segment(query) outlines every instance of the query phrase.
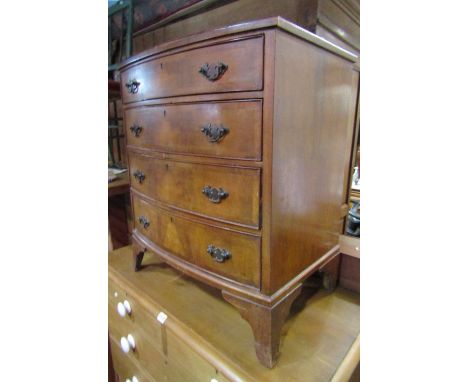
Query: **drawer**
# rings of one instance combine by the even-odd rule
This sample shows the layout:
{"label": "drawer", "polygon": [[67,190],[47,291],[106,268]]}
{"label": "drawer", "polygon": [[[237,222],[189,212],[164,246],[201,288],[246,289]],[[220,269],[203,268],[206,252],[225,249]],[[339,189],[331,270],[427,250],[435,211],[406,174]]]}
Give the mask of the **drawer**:
{"label": "drawer", "polygon": [[166,356],[161,353],[154,353],[148,358],[155,363],[150,363],[150,370],[142,369],[140,364],[135,363],[135,353],[128,355],[124,354],[120,348],[119,341],[111,336],[110,343],[113,363],[115,372],[120,377],[119,381],[125,382],[127,378],[137,377],[139,382],[152,382],[156,381],[183,382],[187,381],[200,382],[211,382],[213,379],[219,382],[226,382],[229,380],[221,374],[209,363],[186,345],[168,330],[167,333],[167,346],[168,354]]}
{"label": "drawer", "polygon": [[111,337],[110,343],[113,365],[115,372],[119,378],[118,380],[122,382],[126,381],[128,379],[132,380],[133,376],[137,378],[139,382],[154,382],[154,380],[143,371],[135,364],[131,360],[130,358],[124,355],[115,339]]}
{"label": "drawer", "polygon": [[211,45],[193,49],[189,48],[185,51],[143,62],[124,70],[121,75],[123,101],[126,103],[150,99],[186,95],[213,93],[263,90],[263,34],[250,38]]}
{"label": "drawer", "polygon": [[[151,319],[142,319],[140,314],[144,312],[148,317],[152,316],[146,310],[136,311],[137,306],[131,296],[126,295],[135,310],[130,316],[122,317],[118,316],[114,309],[115,305],[110,298],[108,304],[109,316],[108,314],[109,333],[111,340],[111,349],[114,362],[118,362],[124,365],[133,364],[144,370],[152,377],[156,380],[181,381],[190,380],[190,375],[185,370],[178,367],[174,367],[173,363],[169,365],[166,358],[162,352],[162,341],[161,328],[155,317],[151,317]],[[134,350],[127,353],[124,353],[120,346],[120,339],[130,334],[133,336],[136,346]],[[109,284],[109,293],[113,289]],[[117,371],[120,367],[116,366]]]}
{"label": "drawer", "polygon": [[250,100],[248,101],[231,101],[151,106],[128,108],[125,112],[125,121],[128,145],[163,152],[234,159],[253,160],[261,160],[262,128],[262,100]]}
{"label": "drawer", "polygon": [[[161,351],[161,335],[160,330],[156,322],[155,314],[153,315],[146,309],[141,306],[131,295],[125,292],[111,280],[109,280],[108,293],[108,324],[110,333],[120,340],[121,336],[126,335],[129,333],[134,333],[137,328],[138,332],[142,331],[146,333],[145,340],[153,347],[157,350]],[[127,300],[131,309],[131,313],[121,317],[117,311],[117,305]]]}
{"label": "drawer", "polygon": [[260,276],[260,251],[261,241],[260,237],[254,235],[221,228],[194,221],[187,217],[176,216],[163,209],[153,205],[132,193],[133,206],[135,222],[135,229],[147,237],[158,246],[176,256],[198,266],[230,279],[259,288]]}
{"label": "drawer", "polygon": [[[165,353],[163,347],[163,338],[161,326],[156,319],[156,311],[153,316],[145,309],[140,306],[131,295],[125,292],[110,279],[108,301],[110,343],[114,367],[118,375],[125,381],[125,378],[131,378],[134,374],[140,382],[153,380],[150,377],[157,381],[164,380],[177,382],[182,381],[209,381],[213,378],[220,382],[226,380],[212,365],[192,349],[166,326]],[[131,333],[135,340],[136,346],[135,350],[125,354],[120,347],[120,338]],[[130,302],[132,310],[131,314],[124,317],[119,316],[115,308],[117,303],[126,299]]]}
{"label": "drawer", "polygon": [[182,368],[174,366],[174,363],[169,364],[165,355],[147,345],[145,341],[144,334],[137,332],[135,334],[131,333],[135,339],[136,346],[135,350],[125,354],[120,347],[120,338],[110,334],[111,349],[113,360],[116,363],[115,368],[118,374],[129,373],[133,372],[133,365],[137,365],[138,370],[143,370],[152,378],[157,381],[164,380],[173,382],[186,381],[192,380],[189,372]]}
{"label": "drawer", "polygon": [[147,156],[132,154],[129,158],[129,163],[132,187],[150,197],[189,212],[251,227],[258,228],[259,224],[260,180],[260,169],[252,169],[178,162],[155,158]]}

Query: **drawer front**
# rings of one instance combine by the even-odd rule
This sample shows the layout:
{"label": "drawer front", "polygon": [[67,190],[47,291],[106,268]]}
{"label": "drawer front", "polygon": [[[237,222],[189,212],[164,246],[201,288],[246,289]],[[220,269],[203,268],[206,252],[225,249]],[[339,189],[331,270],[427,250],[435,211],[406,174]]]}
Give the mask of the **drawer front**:
{"label": "drawer front", "polygon": [[132,187],[150,197],[184,210],[205,216],[211,217],[255,228],[259,227],[260,177],[260,169],[250,169],[177,162],[133,154],[130,158],[130,170]]}
{"label": "drawer front", "polygon": [[119,345],[114,338],[110,338],[110,343],[113,365],[115,371],[119,379],[118,380],[123,382],[129,379],[132,380],[133,376],[137,378],[139,382],[154,382],[154,380],[143,371],[135,364],[131,360],[131,359],[123,354],[119,347]]}
{"label": "drawer front", "polygon": [[219,382],[226,382],[229,380],[221,374],[210,364],[169,331],[167,331],[167,355],[160,353],[153,353],[149,359],[154,361],[151,365],[149,370],[140,368],[142,367],[141,362],[135,362],[138,356],[134,353],[129,355],[124,354],[120,348],[119,341],[115,338],[111,337],[110,344],[114,369],[122,382],[135,376],[137,377],[139,382],[167,381],[172,382],[190,381],[197,382],[210,382],[214,379]]}
{"label": "drawer front", "polygon": [[[108,296],[108,318],[109,332],[118,339],[123,335],[130,333],[134,333],[135,329],[147,333],[146,340],[156,349],[161,351],[161,333],[156,321],[156,317],[141,306],[136,301],[131,295],[125,292],[113,282],[109,279]],[[131,309],[131,313],[124,316],[120,316],[117,310],[117,305],[125,301],[128,301]]]}
{"label": "drawer front", "polygon": [[[151,377],[158,381],[162,380],[175,381],[210,381],[213,377],[220,382],[226,380],[212,365],[192,349],[175,334],[166,327],[166,335],[163,337],[161,326],[155,319],[156,313],[152,315],[145,309],[140,306],[131,295],[125,292],[111,280],[109,280],[109,292],[108,299],[110,343],[114,367],[118,375],[124,380],[135,375],[139,381],[149,381]],[[136,346],[135,350],[125,354],[120,347],[120,338],[131,333],[135,340]],[[132,310],[131,314],[124,317],[119,316],[115,308],[119,301],[129,300]]]}
{"label": "drawer front", "polygon": [[251,38],[212,45],[194,49],[158,58],[139,64],[124,71],[121,75],[123,99],[125,103],[157,98],[186,95],[227,92],[263,90],[263,36],[257,36]]}
{"label": "drawer front", "polygon": [[262,101],[258,100],[248,101],[235,101],[166,105],[130,108],[125,111],[125,120],[128,145],[163,152],[234,159],[255,160],[261,160],[262,126]]}
{"label": "drawer front", "polygon": [[211,226],[184,218],[173,216],[168,212],[145,201],[133,193],[132,195],[135,224],[135,228],[158,246],[179,257],[193,264],[236,281],[258,287],[260,278],[260,237]]}
{"label": "drawer front", "polygon": [[[155,317],[151,317],[150,313],[137,305],[132,297],[128,294],[124,293],[132,307],[132,312],[131,316],[119,317],[115,309],[115,300],[111,297],[114,290],[118,289],[109,280],[109,290],[108,315],[109,333],[111,340],[111,350],[114,357],[124,365],[129,363],[137,365],[141,369],[146,371],[150,376],[156,380],[180,381],[189,380],[190,376],[186,371],[168,364],[167,359],[163,353],[162,337],[161,328]],[[130,334],[133,336],[136,346],[134,350],[124,353],[120,346],[120,339]]]}
{"label": "drawer front", "polygon": [[[190,373],[180,367],[176,367],[173,363],[169,364],[164,354],[149,346],[144,332],[136,330],[133,334],[136,346],[135,350],[125,354],[120,347],[120,336],[127,335],[127,333],[118,334],[119,336],[110,335],[111,341],[111,351],[114,359],[114,354],[121,367],[121,372],[126,374],[133,371],[133,367],[127,365],[138,365],[139,370],[143,370],[156,381],[164,380],[177,382],[182,381],[187,381],[191,380]],[[119,375],[119,366],[116,366],[117,372]]]}
{"label": "drawer front", "polygon": [[224,376],[217,371],[216,368],[203,358],[192,348],[188,345],[175,334],[171,330],[167,330],[167,346],[168,360],[175,368],[187,370],[190,376],[189,382],[190,381],[210,382],[214,379],[218,382],[226,382],[227,380]]}

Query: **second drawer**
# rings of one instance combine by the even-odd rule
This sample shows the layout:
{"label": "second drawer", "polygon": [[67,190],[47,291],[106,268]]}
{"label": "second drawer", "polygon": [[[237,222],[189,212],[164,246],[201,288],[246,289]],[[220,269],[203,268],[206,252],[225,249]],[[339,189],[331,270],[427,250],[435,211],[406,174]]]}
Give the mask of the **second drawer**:
{"label": "second drawer", "polygon": [[126,109],[125,118],[128,146],[180,154],[216,157],[233,159],[256,160],[261,160],[262,128],[262,100],[247,100],[242,101],[205,102],[185,104],[142,106]]}
{"label": "second drawer", "polygon": [[177,162],[142,155],[130,154],[130,166],[131,184],[134,189],[150,197],[186,211],[213,218],[255,228],[259,228],[260,188],[260,169],[238,168],[231,167]]}

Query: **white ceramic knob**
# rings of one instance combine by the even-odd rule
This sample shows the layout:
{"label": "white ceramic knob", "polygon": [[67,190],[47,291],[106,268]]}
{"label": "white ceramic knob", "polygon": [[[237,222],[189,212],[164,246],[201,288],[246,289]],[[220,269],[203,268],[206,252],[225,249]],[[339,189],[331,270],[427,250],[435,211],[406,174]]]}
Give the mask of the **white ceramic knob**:
{"label": "white ceramic knob", "polygon": [[130,345],[128,339],[124,337],[122,337],[120,341],[122,351],[125,353],[128,353],[130,350]]}
{"label": "white ceramic knob", "polygon": [[129,344],[133,351],[135,349],[136,345],[134,338],[130,333],[127,337],[127,339]]}
{"label": "white ceramic knob", "polygon": [[125,307],[123,303],[121,302],[120,301],[117,305],[117,310],[119,314],[121,317],[125,317],[125,316],[127,312]]}
{"label": "white ceramic knob", "polygon": [[133,376],[131,382],[139,382],[136,376]]}
{"label": "white ceramic knob", "polygon": [[127,378],[125,382],[133,382],[131,380]]}
{"label": "white ceramic knob", "polygon": [[135,340],[133,336],[130,334],[126,337],[122,337],[120,341],[122,351],[127,354],[130,350],[134,350],[136,346]]}
{"label": "white ceramic knob", "polygon": [[128,301],[129,300],[125,300],[123,303],[125,309],[127,313],[128,314],[130,315],[132,311],[130,304]]}
{"label": "white ceramic knob", "polygon": [[216,379],[212,378],[210,382],[218,382]]}

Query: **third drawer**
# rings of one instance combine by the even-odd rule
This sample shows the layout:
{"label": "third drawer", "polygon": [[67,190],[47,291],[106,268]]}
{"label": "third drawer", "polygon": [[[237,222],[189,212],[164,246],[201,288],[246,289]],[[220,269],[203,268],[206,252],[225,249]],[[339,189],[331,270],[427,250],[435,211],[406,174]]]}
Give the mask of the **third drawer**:
{"label": "third drawer", "polygon": [[189,163],[179,162],[131,153],[129,157],[131,181],[132,188],[151,198],[188,212],[203,216],[254,228],[259,228],[260,190],[260,169]]}

